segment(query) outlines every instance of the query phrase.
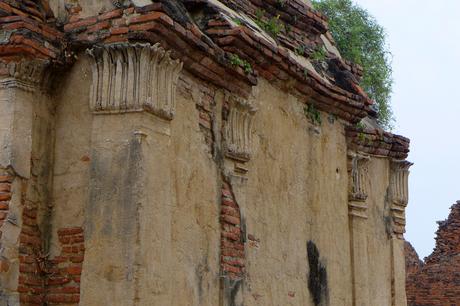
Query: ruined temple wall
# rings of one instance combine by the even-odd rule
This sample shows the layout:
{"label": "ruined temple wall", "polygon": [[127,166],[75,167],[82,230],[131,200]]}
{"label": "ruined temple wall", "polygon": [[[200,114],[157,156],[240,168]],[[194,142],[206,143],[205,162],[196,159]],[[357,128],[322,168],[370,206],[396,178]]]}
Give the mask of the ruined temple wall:
{"label": "ruined temple wall", "polygon": [[[126,227],[115,230],[121,234],[132,231],[131,225],[139,222],[145,236],[139,241],[132,237],[129,241],[107,238],[111,248],[103,250],[101,238],[85,244],[87,261],[83,262],[81,299],[93,302],[98,299],[101,288],[118,291],[111,286],[123,278],[123,254],[115,255],[126,244],[135,249],[140,243],[145,253],[140,256],[144,272],[139,271],[139,298],[142,304],[151,298],[173,305],[216,305],[219,299],[220,251],[220,191],[222,180],[220,168],[229,166],[212,154],[223,149],[215,135],[221,134],[220,112],[225,101],[225,93],[185,73],[181,75],[178,91],[176,115],[169,124],[149,114],[92,115],[89,109],[89,88],[92,80],[88,58],[83,54],[66,76],[57,94],[56,129],[52,230],[52,258],[61,254],[63,245],[58,232],[64,228],[86,228],[89,221],[102,227],[108,222],[118,223],[109,216],[91,211],[90,185],[94,184],[90,168],[94,166],[94,132],[105,133],[103,137],[121,139],[121,143],[130,141],[130,132],[121,132],[117,126],[134,115],[140,129],[149,127],[160,135],[167,135],[168,149],[167,153],[155,143],[155,134],[144,154],[154,157],[144,160],[148,177],[165,176],[165,168],[158,167],[163,157],[154,154],[158,151],[170,160],[170,194],[146,193],[141,200],[147,206],[141,215],[143,219],[130,219],[128,211]],[[294,305],[313,303],[308,286],[309,268],[307,242],[313,241],[319,251],[319,259],[327,272],[327,299],[331,305],[352,305],[352,272],[347,198],[348,194],[347,149],[342,121],[324,114],[322,127],[314,126],[305,116],[303,103],[262,80],[255,89],[251,102],[257,110],[252,131],[252,157],[246,165],[247,174],[232,180],[233,193],[240,208],[245,230],[245,280],[240,293],[245,305],[274,305],[288,302]],[[388,160],[375,158],[369,167],[369,214],[368,227],[370,292],[373,301],[385,304],[391,301],[391,250],[383,216],[388,215],[384,201],[388,186]],[[120,168],[134,165],[113,162],[105,176],[134,188],[124,180]],[[109,207],[114,211],[112,217],[124,212],[124,207],[135,203],[116,204],[115,200]],[[161,182],[147,181],[146,190],[162,187]],[[149,257],[159,249],[166,250],[168,257]],[[95,129],[94,121],[102,118],[104,127]],[[163,266],[166,270],[160,273],[157,266]],[[171,214],[165,219],[165,209]]]}
{"label": "ruined temple wall", "polygon": [[[2,4],[0,10],[5,43],[0,50],[0,137],[4,150],[0,151],[1,181],[0,246],[0,302],[12,305],[211,305],[232,306],[255,305],[382,305],[405,306],[403,260],[401,239],[404,231],[404,210],[407,203],[408,139],[367,126],[361,127],[355,124],[372,113],[371,102],[354,80],[343,76],[360,75],[360,69],[330,53],[322,65],[313,65],[309,53],[299,57],[294,47],[313,42],[312,48],[323,46],[327,27],[325,19],[299,0],[282,3],[271,1],[224,1],[235,10],[256,17],[258,9],[267,9],[267,20],[282,12],[283,22],[291,23],[295,15],[295,29],[285,33],[292,43],[285,45],[250,25],[254,21],[244,18],[245,25],[236,25],[234,13],[220,1],[186,1],[161,1],[144,7],[145,1],[81,1],[51,1],[50,5],[61,23],[55,25],[46,1]],[[197,13],[204,10],[211,19],[204,24]],[[345,74],[329,71],[338,64]]]}

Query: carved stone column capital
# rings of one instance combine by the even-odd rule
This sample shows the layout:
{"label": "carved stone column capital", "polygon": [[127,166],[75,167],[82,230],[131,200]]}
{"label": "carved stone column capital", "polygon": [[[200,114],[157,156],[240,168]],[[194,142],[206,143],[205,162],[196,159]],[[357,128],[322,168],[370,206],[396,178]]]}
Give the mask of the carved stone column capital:
{"label": "carved stone column capital", "polygon": [[46,70],[49,65],[49,61],[41,60],[29,60],[25,59],[19,62],[1,63],[0,70],[1,70],[0,81],[0,88],[18,88],[27,91],[36,91],[45,85],[47,77]]}
{"label": "carved stone column capital", "polygon": [[349,166],[349,212],[350,216],[363,218],[367,218],[367,209],[366,200],[368,196],[367,191],[366,183],[368,179],[368,164],[370,160],[369,156],[354,152],[350,151],[348,152]]}
{"label": "carved stone column capital", "polygon": [[409,169],[413,164],[407,161],[403,160],[392,160],[390,166],[390,185],[389,192],[391,203],[391,210],[393,234],[398,238],[402,238],[405,231],[405,226],[406,222],[405,215],[405,209],[408,203],[408,183]]}
{"label": "carved stone column capital", "polygon": [[247,100],[238,97],[231,94],[226,94],[226,100],[228,107],[228,116],[224,128],[224,143],[225,153],[227,157],[243,162],[247,162],[251,157],[252,135],[251,133],[254,115],[256,111],[255,107]]}
{"label": "carved stone column capital", "polygon": [[87,51],[93,61],[93,82],[91,92],[90,108],[95,114],[108,113],[141,112],[146,111],[168,120],[172,120],[175,113],[176,87],[183,63],[178,60],[172,60],[170,52],[165,50],[159,45],[122,43],[109,45],[96,46]]}

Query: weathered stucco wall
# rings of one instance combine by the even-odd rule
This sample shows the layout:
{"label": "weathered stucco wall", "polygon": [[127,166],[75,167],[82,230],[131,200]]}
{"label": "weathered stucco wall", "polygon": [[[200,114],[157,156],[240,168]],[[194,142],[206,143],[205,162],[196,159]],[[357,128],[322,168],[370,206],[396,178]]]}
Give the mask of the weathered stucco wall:
{"label": "weathered stucco wall", "polygon": [[[403,239],[409,163],[405,161],[409,139],[356,123],[376,115],[369,106],[372,102],[357,84],[362,70],[338,57],[324,18],[302,0],[286,2],[237,0],[207,1],[66,1],[25,1],[26,5],[11,1],[0,4],[0,64],[0,292],[0,305],[185,305],[255,306],[260,305],[358,306],[381,305],[405,306]],[[282,28],[283,41],[255,24],[259,9],[265,12],[263,23],[275,19],[291,26]],[[320,63],[311,56],[320,47],[329,51]]]}
{"label": "weathered stucco wall", "polygon": [[[222,177],[219,169],[233,164],[213,155],[212,150],[222,151],[221,144],[207,142],[206,135],[200,127],[200,107],[204,93],[212,93],[212,116],[218,118],[225,94],[184,73],[178,93],[176,116],[170,123],[148,114],[92,115],[89,110],[89,89],[91,82],[91,68],[87,56],[83,55],[65,78],[58,94],[54,175],[52,256],[60,253],[58,230],[63,227],[85,227],[86,250],[82,278],[82,306],[100,302],[101,292],[119,293],[120,306],[137,297],[141,304],[148,305],[153,300],[170,305],[217,305],[219,301],[220,238],[219,201]],[[233,192],[240,207],[248,241],[246,251],[246,274],[241,299],[245,305],[314,305],[308,286],[309,270],[307,242],[314,241],[327,274],[327,292],[324,302],[328,305],[353,305],[350,239],[347,199],[348,195],[347,150],[343,122],[323,113],[323,123],[320,128],[312,124],[304,114],[304,104],[294,97],[278,90],[266,82],[260,82],[251,100],[257,110],[251,132],[253,137],[252,158],[247,164],[248,174],[232,179]],[[388,232],[389,209],[384,201],[389,184],[389,168],[387,159],[373,158],[369,167],[369,219],[367,225],[368,252],[371,259],[366,269],[369,274],[369,297],[380,304],[391,305],[391,243]],[[130,159],[129,154],[117,157],[118,147],[130,146],[134,131],[142,131],[148,134],[141,159]],[[133,193],[134,189],[141,204],[139,213],[130,209],[138,204],[127,199],[122,193]],[[94,175],[109,180],[107,191],[90,185],[95,184]],[[124,269],[129,263],[140,266],[131,277]],[[131,175],[148,177],[140,187],[136,187],[135,178]],[[101,211],[94,205],[107,196],[106,208]],[[113,295],[104,294],[106,303],[113,302]],[[215,118],[214,127],[218,129],[221,119]],[[98,200],[88,192],[94,187]],[[110,151],[98,153],[105,145]],[[167,182],[155,179],[170,176]]]}
{"label": "weathered stucco wall", "polygon": [[391,220],[389,203],[385,201],[386,196],[389,183],[389,163],[386,159],[372,158],[369,165],[369,186],[368,198],[369,208],[369,217],[366,229],[368,244],[368,259],[369,257],[368,267],[369,295],[372,300],[376,299],[383,305],[391,305],[392,301],[392,289],[391,285],[392,275],[391,263],[392,259],[390,234],[391,236]]}
{"label": "weathered stucco wall", "polygon": [[234,185],[235,194],[242,208],[248,234],[253,235],[257,242],[249,245],[247,253],[247,271],[249,276],[245,294],[248,305],[275,305],[282,304],[299,305],[309,301],[308,279],[307,242],[312,240],[318,246],[321,258],[327,269],[329,298],[331,305],[351,305],[351,274],[350,265],[343,265],[342,262],[350,262],[347,197],[347,173],[346,146],[342,123],[338,121],[329,122],[323,113],[324,123],[318,132],[305,116],[302,103],[292,96],[279,91],[263,81],[258,88],[255,100],[258,109],[254,121],[254,154],[248,166],[249,170],[247,182]]}
{"label": "weathered stucco wall", "polygon": [[[82,301],[88,305],[101,302],[93,300],[99,298],[102,286],[121,295],[116,299],[123,305],[133,299],[122,286],[125,279],[124,265],[129,264],[124,257],[134,265],[143,265],[139,275],[139,296],[146,305],[153,296],[159,304],[186,305],[192,301],[194,305],[216,305],[219,298],[219,244],[220,238],[218,201],[220,193],[220,179],[217,168],[198,124],[199,115],[192,95],[179,95],[177,101],[177,119],[170,124],[149,114],[105,115],[93,116],[89,110],[89,90],[91,82],[91,67],[87,57],[83,53],[80,60],[64,78],[62,88],[56,96],[60,102],[57,111],[55,166],[54,170],[53,223],[52,257],[59,255],[60,249],[58,230],[63,227],[84,227],[87,240],[91,237],[88,227],[96,227],[95,231],[106,231],[91,244],[87,242],[86,258],[91,263],[84,263],[82,279]],[[129,145],[135,131],[147,132],[142,157],[133,157],[133,153],[116,155],[112,142],[117,142],[122,147]],[[90,172],[96,172],[102,177],[108,180],[107,191],[97,187],[95,196],[90,194],[95,174]],[[139,213],[130,209],[138,204],[126,198],[123,193],[137,193],[140,201],[144,202]],[[139,164],[147,180],[134,192]],[[98,212],[95,197],[108,197],[109,206]],[[105,303],[113,303],[113,297],[108,294]],[[102,154],[96,151],[104,149],[104,145],[111,149]],[[142,248],[137,255],[131,254],[135,248]],[[169,182],[160,180],[170,174]],[[178,288],[185,294],[173,294]],[[140,256],[139,262],[130,256]],[[126,122],[133,122],[133,126],[126,126]],[[135,172],[125,174],[123,169]],[[117,206],[117,196],[122,199]],[[161,249],[162,254],[154,254]],[[105,245],[103,239],[109,239]]]}

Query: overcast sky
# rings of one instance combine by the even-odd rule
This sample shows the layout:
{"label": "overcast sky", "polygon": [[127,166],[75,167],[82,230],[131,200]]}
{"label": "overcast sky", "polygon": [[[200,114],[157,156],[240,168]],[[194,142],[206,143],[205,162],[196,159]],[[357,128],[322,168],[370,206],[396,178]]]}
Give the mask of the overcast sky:
{"label": "overcast sky", "polygon": [[416,164],[411,168],[409,206],[407,210],[407,228],[406,239],[412,243],[422,258],[430,254],[435,244],[434,238],[437,227],[436,221],[447,219],[450,206],[460,199],[460,49],[460,0],[440,0],[435,2],[426,0],[353,0],[358,4],[368,10],[386,30],[390,49],[393,55],[394,86],[392,102],[397,121],[395,132],[411,138],[411,152],[408,159]]}

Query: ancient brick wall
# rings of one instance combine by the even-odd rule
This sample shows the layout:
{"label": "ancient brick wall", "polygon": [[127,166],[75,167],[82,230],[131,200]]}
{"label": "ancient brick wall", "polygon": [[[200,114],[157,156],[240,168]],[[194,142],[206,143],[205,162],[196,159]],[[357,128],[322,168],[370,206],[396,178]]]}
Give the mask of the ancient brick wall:
{"label": "ancient brick wall", "polygon": [[20,236],[19,254],[20,266],[20,272],[18,290],[20,294],[20,301],[22,305],[42,305],[44,301],[45,290],[44,285],[44,277],[46,274],[47,257],[42,252],[42,246],[41,233],[37,223],[37,207],[26,207],[23,211],[22,220],[23,218],[22,230]]}
{"label": "ancient brick wall", "polygon": [[408,245],[406,245],[407,295],[409,306],[431,306],[458,305],[460,298],[460,201],[451,207],[451,212],[447,220],[439,222],[439,228],[436,235],[436,246],[432,254],[426,258],[424,263],[421,264],[415,251]]}
{"label": "ancient brick wall", "polygon": [[[0,174],[0,230],[8,236],[9,252],[0,253],[0,280],[9,280],[8,288],[0,281],[0,304],[16,305],[128,305],[133,303],[161,305],[370,305],[372,301],[382,305],[405,306],[404,280],[402,248],[407,190],[409,139],[367,126],[356,126],[363,118],[375,116],[370,100],[357,83],[363,70],[339,57],[325,19],[305,1],[212,0],[105,1],[83,0],[22,1],[0,0],[0,140],[11,140],[0,153],[0,167],[14,171]],[[60,9],[57,23],[49,4]],[[313,56],[318,50],[325,53],[321,63]],[[390,209],[384,209],[385,198],[390,200]]]}
{"label": "ancient brick wall", "polygon": [[44,245],[43,236],[37,222],[37,207],[28,208],[24,207],[22,219],[23,221],[20,237],[19,248],[20,273],[18,283],[18,289],[21,305],[33,306],[66,304],[64,305],[78,305],[80,298],[80,278],[82,271],[82,265],[84,258],[84,237],[82,228],[63,228],[58,230],[59,242],[61,246],[61,254],[53,258],[44,252]]}
{"label": "ancient brick wall", "polygon": [[423,265],[423,261],[421,260],[420,259],[416,251],[410,243],[406,241],[405,244],[405,249],[406,271],[408,278],[413,276],[414,274],[419,272]]}
{"label": "ancient brick wall", "polygon": [[241,214],[240,209],[235,199],[230,185],[226,182],[224,182],[222,188],[222,196],[221,219],[222,230],[221,261],[222,273],[229,276],[232,279],[237,279],[242,277],[245,271],[245,243],[244,239],[245,235],[242,230]]}
{"label": "ancient brick wall", "polygon": [[[3,170],[0,174],[0,239],[2,235],[2,228],[5,222],[20,226],[21,230],[19,234],[18,245],[19,274],[17,282],[17,290],[21,305],[37,306],[62,304],[71,305],[78,305],[80,290],[80,278],[84,256],[84,237],[82,228],[63,228],[58,231],[59,239],[62,249],[60,256],[52,258],[44,251],[44,240],[42,232],[39,226],[38,215],[38,206],[32,202],[27,200],[27,193],[28,181],[14,176],[10,171]],[[14,180],[18,181],[16,192],[20,193],[22,212],[22,216],[17,217],[14,210],[10,214],[10,201],[13,195],[12,185]],[[0,264],[0,272],[9,272],[13,263],[10,258],[1,257]],[[3,237],[10,241],[15,238],[9,231],[9,237]],[[0,249],[2,245],[0,240]]]}
{"label": "ancient brick wall", "polygon": [[58,230],[59,241],[61,245],[61,254],[50,260],[51,268],[48,275],[45,279],[46,296],[45,299],[48,305],[57,305],[61,304],[70,305],[78,305],[80,298],[80,284],[85,247],[84,246],[84,236],[83,229],[78,227],[66,228]]}

